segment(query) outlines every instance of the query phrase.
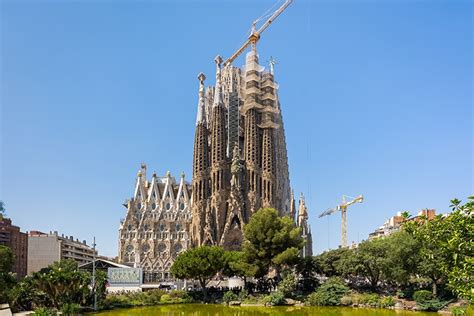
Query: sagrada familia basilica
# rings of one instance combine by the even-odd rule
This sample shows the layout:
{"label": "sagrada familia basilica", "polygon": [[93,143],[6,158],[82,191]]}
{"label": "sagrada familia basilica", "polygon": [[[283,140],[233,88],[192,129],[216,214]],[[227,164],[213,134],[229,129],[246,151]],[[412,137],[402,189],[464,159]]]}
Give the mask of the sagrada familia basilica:
{"label": "sagrada familia basilica", "polygon": [[153,174],[148,181],[146,165],[142,165],[137,177],[133,197],[124,204],[127,209],[126,217],[122,220],[119,230],[119,262],[143,268],[148,281],[160,281],[172,278],[169,270],[177,255],[188,248],[203,245],[217,245],[229,250],[239,249],[243,241],[243,228],[253,214],[261,208],[271,207],[279,211],[281,216],[289,216],[301,230],[305,243],[301,256],[312,256],[312,243],[311,230],[308,223],[308,213],[304,198],[300,197],[297,211],[289,179],[288,162],[284,127],[278,95],[278,85],[274,77],[274,62],[270,63],[269,72],[260,64],[255,45],[247,54],[245,65],[240,68],[224,62],[220,56],[216,56],[216,77],[214,86],[205,86],[205,74],[199,74],[199,87],[192,175],[191,183],[187,182],[183,173],[178,181],[168,173],[163,178]]}

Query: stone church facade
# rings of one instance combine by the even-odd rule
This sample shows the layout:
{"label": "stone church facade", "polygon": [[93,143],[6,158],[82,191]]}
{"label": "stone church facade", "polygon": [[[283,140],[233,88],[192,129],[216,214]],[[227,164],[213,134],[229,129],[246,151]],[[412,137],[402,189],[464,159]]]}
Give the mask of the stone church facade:
{"label": "stone church facade", "polygon": [[121,222],[119,229],[119,252],[118,256],[119,262],[131,266],[143,268],[145,282],[156,282],[171,279],[170,268],[176,257],[179,253],[187,249],[190,245],[189,227],[191,222],[191,186],[185,179],[184,173],[177,182],[168,172],[165,177],[158,177],[154,172],[149,182],[146,175],[146,166],[142,165],[137,175],[134,193],[132,198],[126,201],[124,205],[127,209],[126,217]]}

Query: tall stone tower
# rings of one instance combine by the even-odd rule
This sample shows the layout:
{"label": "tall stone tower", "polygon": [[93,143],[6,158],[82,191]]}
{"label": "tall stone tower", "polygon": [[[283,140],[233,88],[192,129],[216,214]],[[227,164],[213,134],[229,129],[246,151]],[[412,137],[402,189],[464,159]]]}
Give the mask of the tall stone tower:
{"label": "tall stone tower", "polygon": [[300,252],[301,257],[312,257],[312,239],[311,228],[308,222],[308,212],[303,194],[301,194],[299,203],[299,209],[298,214],[297,225],[301,230],[301,236],[305,242],[303,248]]}
{"label": "tall stone tower", "polygon": [[199,74],[199,93],[194,148],[192,192],[192,245],[220,245],[227,249],[238,249],[242,241],[242,228],[252,214],[262,207],[272,207],[278,210],[282,216],[289,215],[294,207],[289,178],[286,144],[280,105],[277,92],[278,86],[274,79],[273,66],[269,72],[260,65],[256,49],[247,54],[245,67],[240,68],[229,65],[222,67],[222,57],[216,56],[216,81],[215,86],[204,87],[205,75]]}

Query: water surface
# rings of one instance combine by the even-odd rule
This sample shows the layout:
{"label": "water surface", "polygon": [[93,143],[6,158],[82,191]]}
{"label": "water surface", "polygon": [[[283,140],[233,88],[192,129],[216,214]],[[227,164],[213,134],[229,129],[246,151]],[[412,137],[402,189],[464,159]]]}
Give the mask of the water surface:
{"label": "water surface", "polygon": [[149,316],[153,315],[160,316],[271,316],[285,316],[289,314],[299,316],[368,316],[434,316],[438,313],[418,312],[414,312],[402,310],[371,309],[338,307],[291,307],[287,306],[269,307],[246,307],[228,306],[212,304],[207,305],[201,304],[177,304],[175,305],[163,305],[147,307],[141,307],[126,309],[119,309],[97,313],[101,316],[124,316],[129,315],[136,316],[140,315]]}

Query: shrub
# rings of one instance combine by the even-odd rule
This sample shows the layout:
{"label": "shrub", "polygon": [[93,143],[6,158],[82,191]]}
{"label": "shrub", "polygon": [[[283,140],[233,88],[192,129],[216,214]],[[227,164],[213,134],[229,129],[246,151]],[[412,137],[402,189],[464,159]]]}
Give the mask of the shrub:
{"label": "shrub", "polygon": [[81,310],[81,306],[78,304],[72,303],[70,304],[65,304],[61,307],[61,311],[63,315],[79,315]]}
{"label": "shrub", "polygon": [[243,301],[247,299],[249,296],[248,292],[246,292],[248,291],[244,289],[243,291],[242,289],[238,295],[238,299],[239,301]]}
{"label": "shrub", "polygon": [[364,305],[368,305],[372,307],[379,307],[380,305],[380,299],[378,295],[374,293],[362,293],[364,294],[360,294],[357,298],[358,304]]}
{"label": "shrub", "polygon": [[340,301],[341,305],[345,306],[349,306],[352,305],[353,301],[352,302],[352,297],[350,296],[343,296]]}
{"label": "shrub", "polygon": [[459,306],[457,307],[453,307],[451,310],[451,314],[452,312],[453,316],[463,316],[467,315],[467,307],[469,306]]}
{"label": "shrub", "polygon": [[228,303],[232,301],[236,301],[240,299],[239,298],[233,291],[228,291],[224,293],[223,298],[223,302]]}
{"label": "shrub", "polygon": [[307,300],[307,304],[314,306],[322,305],[323,306],[337,306],[341,304],[341,298],[350,291],[349,289],[341,279],[336,277],[332,277],[334,278],[330,278],[323,284],[313,293],[309,295]]}
{"label": "shrub", "polygon": [[160,303],[162,295],[166,293],[162,290],[152,290],[142,293],[144,294],[141,301],[142,301],[144,305],[156,305]]}
{"label": "shrub", "polygon": [[451,302],[449,301],[441,301],[437,299],[432,299],[430,300],[429,300],[421,302],[417,302],[417,304],[420,310],[425,311],[431,311],[435,312],[443,308],[449,304]]}
{"label": "shrub", "polygon": [[40,307],[35,310],[33,315],[42,316],[53,316],[58,314],[53,310],[49,308],[44,307]]}
{"label": "shrub", "polygon": [[396,295],[397,297],[403,299],[401,298],[405,298],[406,295],[404,294],[406,293],[400,290],[397,290]]}
{"label": "shrub", "polygon": [[262,302],[260,301],[260,297],[258,296],[249,295],[241,301],[243,302],[241,303],[250,304],[254,304]]}
{"label": "shrub", "polygon": [[297,288],[298,284],[297,280],[293,274],[288,274],[278,285],[278,290],[282,292],[285,297],[292,297]]}
{"label": "shrub", "polygon": [[269,303],[275,306],[282,305],[286,304],[285,303],[285,297],[283,293],[279,291],[274,291],[276,292],[273,292],[269,295],[264,298],[264,302],[267,303]]}
{"label": "shrub", "polygon": [[172,299],[170,295],[168,294],[163,294],[160,299],[160,302],[163,303],[168,303],[172,302]]}
{"label": "shrub", "polygon": [[395,301],[392,296],[388,296],[380,299],[380,305],[383,309],[384,308],[390,307],[395,305]]}
{"label": "shrub", "polygon": [[422,303],[433,299],[433,296],[431,292],[426,290],[419,290],[414,292],[413,297],[414,301],[415,301],[418,303]]}

